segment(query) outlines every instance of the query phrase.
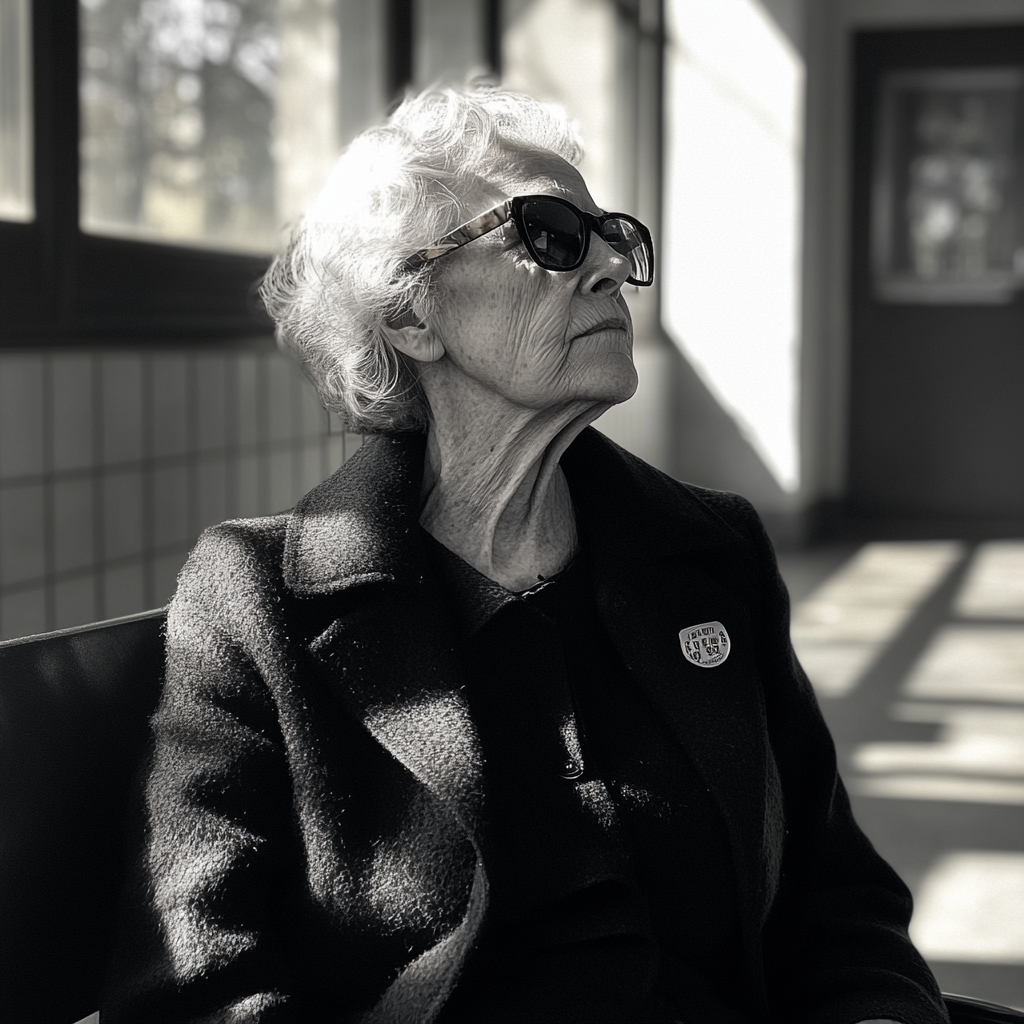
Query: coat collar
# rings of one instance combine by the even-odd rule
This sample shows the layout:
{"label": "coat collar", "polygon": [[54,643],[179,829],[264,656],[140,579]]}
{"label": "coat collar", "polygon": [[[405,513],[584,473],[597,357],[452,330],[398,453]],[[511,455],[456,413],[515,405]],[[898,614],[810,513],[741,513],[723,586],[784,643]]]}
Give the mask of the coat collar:
{"label": "coat collar", "polygon": [[[683,745],[718,802],[729,832],[743,915],[744,943],[751,979],[763,997],[759,936],[777,879],[783,826],[779,778],[769,743],[756,654],[761,638],[754,608],[769,581],[759,578],[759,557],[750,539],[715,511],[724,503],[739,507],[740,498],[692,488],[667,478],[595,432],[581,435],[563,459],[584,541],[588,545],[598,606],[604,626],[636,682]],[[691,665],[681,653],[679,630],[713,620],[724,622],[734,642],[728,660],[709,670]]]}
{"label": "coat collar", "polygon": [[[339,470],[297,502],[287,525],[283,570],[285,585],[300,595],[328,594],[366,583],[393,582],[420,570],[422,553],[418,522],[426,440],[422,433],[371,436]],[[635,571],[636,567],[690,552],[707,553],[710,547],[736,538],[735,532],[695,495],[626,452],[590,426],[573,443],[561,460],[580,519],[580,528],[591,551],[596,575],[607,577]]]}
{"label": "coat collar", "polygon": [[740,535],[700,498],[699,490],[667,477],[592,428],[585,429],[565,453],[561,461],[572,494],[581,535],[590,552],[595,578],[608,579],[635,574],[638,568],[682,556],[696,556],[705,560],[713,551],[740,541]]}
{"label": "coat collar", "polygon": [[299,595],[328,594],[366,583],[392,582],[413,569],[418,560],[420,543],[418,517],[426,442],[425,434],[406,434],[369,437],[341,468],[297,503],[288,521],[284,552],[283,575],[286,585]]}

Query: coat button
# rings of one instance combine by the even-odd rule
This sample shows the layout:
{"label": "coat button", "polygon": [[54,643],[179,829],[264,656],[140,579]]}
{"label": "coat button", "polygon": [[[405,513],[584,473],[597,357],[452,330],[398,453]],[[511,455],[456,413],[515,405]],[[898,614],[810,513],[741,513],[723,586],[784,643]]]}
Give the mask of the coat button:
{"label": "coat button", "polygon": [[573,780],[582,776],[583,772],[582,766],[575,758],[569,757],[564,762],[562,768],[562,777],[567,780]]}

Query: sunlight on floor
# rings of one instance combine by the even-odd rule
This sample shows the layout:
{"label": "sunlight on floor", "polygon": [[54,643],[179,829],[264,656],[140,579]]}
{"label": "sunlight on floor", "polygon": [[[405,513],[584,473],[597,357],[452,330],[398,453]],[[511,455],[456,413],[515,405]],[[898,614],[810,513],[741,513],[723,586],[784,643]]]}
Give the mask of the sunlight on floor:
{"label": "sunlight on floor", "polygon": [[968,626],[956,625],[946,627],[939,631],[904,684],[903,694],[915,698],[1004,702],[1024,705],[1024,626]]}
{"label": "sunlight on floor", "polygon": [[[934,724],[940,727],[931,742],[867,742],[853,751],[852,764],[859,774],[850,779],[851,792],[878,797],[1024,805],[1024,607],[1024,542],[984,543],[975,554],[953,607],[960,620],[940,626],[902,685],[900,695],[911,700],[892,705],[889,715],[896,721]],[[800,609],[800,621],[806,624],[813,613],[820,620],[827,601],[842,603],[841,613],[833,613],[840,629],[818,629],[816,643],[846,651],[861,611],[881,596],[885,613],[873,613],[876,625],[887,615],[894,627],[886,637],[879,627],[871,652],[864,631],[861,671],[928,594],[928,580],[943,570],[942,547],[869,545]],[[808,668],[816,687],[825,697],[849,693],[856,681],[845,678],[845,690],[827,674],[820,679]],[[811,632],[803,625],[804,644]]]}
{"label": "sunlight on floor", "polygon": [[863,744],[853,753],[853,765],[860,773],[890,773],[883,777],[851,779],[851,790],[865,795],[920,799],[939,799],[991,803],[1024,804],[1024,710],[972,705],[896,704],[890,714],[898,721],[933,723],[943,726],[934,742],[884,742]]}
{"label": "sunlight on floor", "polygon": [[1024,541],[999,541],[984,544],[979,549],[957,604],[957,612],[962,616],[999,618],[1006,617],[1024,619]]}
{"label": "sunlight on floor", "polygon": [[[1009,837],[1012,849],[950,850],[960,839],[932,851],[933,862],[915,888],[915,912],[910,932],[921,952],[932,961],[969,964],[1024,965],[1024,763],[1024,540],[984,542],[972,554],[958,591],[944,608],[935,602],[915,635],[928,640],[903,680],[871,674],[880,657],[968,551],[960,542],[867,544],[793,611],[793,643],[819,696],[829,703],[830,714],[851,715],[859,708],[868,715],[862,737],[887,736],[848,747],[848,789],[858,797],[946,803],[947,835],[960,837],[967,822],[978,822],[966,808],[998,807],[1002,825],[993,832],[969,833],[976,845],[1001,847]],[[879,711],[889,720],[878,723]]]}
{"label": "sunlight on floor", "polygon": [[1024,854],[986,851],[954,851],[942,856],[925,877],[919,888],[910,934],[919,950],[928,959],[1001,964],[1024,964]]}
{"label": "sunlight on floor", "polygon": [[963,553],[963,545],[957,542],[880,542],[866,545],[847,563],[794,611],[791,632],[795,649],[819,696],[837,698],[849,695],[884,647],[895,637],[922,601],[926,599]]}
{"label": "sunlight on floor", "polygon": [[874,743],[862,745],[855,753],[854,766],[861,771],[933,770],[1024,777],[1024,710],[997,709],[989,706],[916,704],[896,704],[890,713],[898,721],[935,723],[943,725],[938,740],[926,743]]}

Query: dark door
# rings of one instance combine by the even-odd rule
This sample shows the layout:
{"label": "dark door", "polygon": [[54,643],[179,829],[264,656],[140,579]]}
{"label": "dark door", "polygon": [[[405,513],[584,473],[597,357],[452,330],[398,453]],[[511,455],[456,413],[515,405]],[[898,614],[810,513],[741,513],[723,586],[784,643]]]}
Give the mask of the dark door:
{"label": "dark door", "polygon": [[1024,526],[1024,240],[1024,25],[980,29],[866,32],[855,36],[855,78],[848,509],[852,516],[882,525],[914,522],[984,534]]}

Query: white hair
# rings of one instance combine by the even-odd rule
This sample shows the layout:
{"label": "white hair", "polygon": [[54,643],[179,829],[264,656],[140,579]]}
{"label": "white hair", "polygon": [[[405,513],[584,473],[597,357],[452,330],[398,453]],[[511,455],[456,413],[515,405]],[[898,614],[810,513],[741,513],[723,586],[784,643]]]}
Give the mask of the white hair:
{"label": "white hair", "polygon": [[259,291],[276,327],[278,345],[295,356],[317,388],[324,406],[343,415],[349,430],[371,433],[427,430],[428,408],[411,363],[386,340],[381,328],[413,313],[420,319],[431,310],[433,262],[411,272],[402,265],[411,253],[434,242],[466,219],[460,199],[469,196],[480,179],[492,180],[510,167],[516,150],[548,150],[576,166],[583,155],[576,134],[562,109],[479,81],[461,88],[436,87],[406,98],[385,123],[358,136],[337,162],[321,194],[300,220],[286,249],[272,262]]}

